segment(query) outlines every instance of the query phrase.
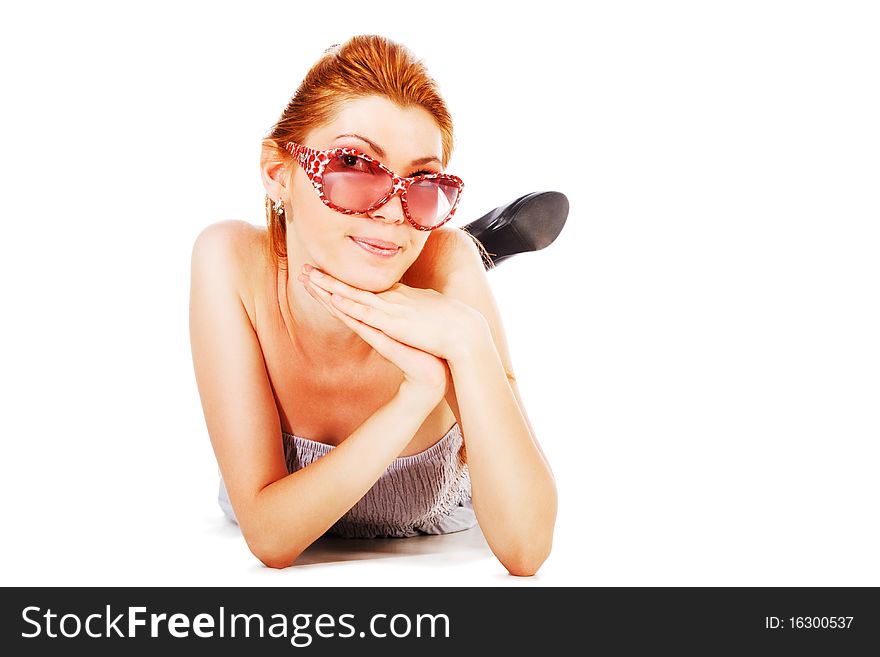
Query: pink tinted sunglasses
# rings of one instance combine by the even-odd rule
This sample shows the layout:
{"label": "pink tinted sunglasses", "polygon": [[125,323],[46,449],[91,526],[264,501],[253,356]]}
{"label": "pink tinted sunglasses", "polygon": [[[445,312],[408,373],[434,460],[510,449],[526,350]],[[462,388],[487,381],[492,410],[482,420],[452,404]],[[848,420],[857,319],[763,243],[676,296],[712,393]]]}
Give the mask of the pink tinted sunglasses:
{"label": "pink tinted sunglasses", "polygon": [[422,174],[410,177],[400,177],[381,163],[354,148],[345,147],[323,150],[312,149],[292,141],[284,146],[298,161],[325,205],[342,214],[366,214],[379,208],[399,192],[405,217],[412,226],[423,231],[436,229],[452,218],[459,201],[464,182],[456,176],[443,173]]}

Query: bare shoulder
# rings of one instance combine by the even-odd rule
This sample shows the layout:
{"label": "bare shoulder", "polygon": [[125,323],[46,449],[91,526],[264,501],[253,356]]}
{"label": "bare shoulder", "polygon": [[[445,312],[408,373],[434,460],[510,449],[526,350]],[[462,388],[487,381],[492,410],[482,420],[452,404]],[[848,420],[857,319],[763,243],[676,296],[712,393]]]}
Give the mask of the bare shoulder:
{"label": "bare shoulder", "polygon": [[449,292],[456,288],[466,288],[472,284],[480,285],[486,283],[486,272],[482,253],[476,241],[465,231],[459,228],[444,228],[436,230],[438,240],[434,243],[432,269],[434,276],[434,289],[443,292]]}
{"label": "bare shoulder", "polygon": [[513,380],[513,369],[507,340],[500,311],[495,300],[484,263],[487,256],[473,237],[463,230],[452,228],[438,241],[435,264],[436,272],[435,285],[429,286],[445,295],[467,304],[481,313],[486,321],[508,377]]}
{"label": "bare shoulder", "polygon": [[475,240],[462,229],[444,226],[432,232],[419,257],[401,282],[414,287],[429,288],[442,292],[446,292],[451,283],[476,276],[484,275],[485,270],[481,252]]}
{"label": "bare shoulder", "polygon": [[251,319],[254,320],[253,305],[253,287],[260,265],[266,231],[245,221],[239,220],[225,220],[208,225],[198,235],[192,248],[192,264],[211,271],[211,279],[215,284],[232,288],[245,306]]}
{"label": "bare shoulder", "polygon": [[213,262],[218,268],[224,270],[230,275],[242,273],[239,266],[246,264],[247,256],[252,247],[256,227],[244,221],[238,220],[227,220],[211,224],[204,228],[197,236],[193,246],[192,255],[193,260]]}
{"label": "bare shoulder", "polygon": [[208,432],[234,512],[249,547],[259,557],[267,534],[260,524],[256,501],[261,489],[287,475],[285,463],[277,448],[281,438],[280,419],[259,338],[241,295],[246,291],[249,258],[255,242],[254,228],[245,222],[225,221],[205,227],[195,240],[192,251],[190,301],[189,305],[190,337],[193,365]]}

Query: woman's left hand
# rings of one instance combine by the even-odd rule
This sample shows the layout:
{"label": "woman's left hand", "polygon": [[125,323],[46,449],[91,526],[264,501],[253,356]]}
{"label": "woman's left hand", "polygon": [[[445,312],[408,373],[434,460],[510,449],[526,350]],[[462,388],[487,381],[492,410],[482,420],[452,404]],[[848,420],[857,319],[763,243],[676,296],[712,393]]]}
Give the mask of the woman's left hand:
{"label": "woman's left hand", "polygon": [[303,271],[310,281],[305,285],[314,285],[330,293],[333,306],[347,315],[379,330],[396,340],[451,362],[468,352],[471,345],[488,334],[488,325],[482,314],[471,306],[431,289],[415,288],[397,282],[386,291],[376,293],[352,287],[326,273],[306,265]]}

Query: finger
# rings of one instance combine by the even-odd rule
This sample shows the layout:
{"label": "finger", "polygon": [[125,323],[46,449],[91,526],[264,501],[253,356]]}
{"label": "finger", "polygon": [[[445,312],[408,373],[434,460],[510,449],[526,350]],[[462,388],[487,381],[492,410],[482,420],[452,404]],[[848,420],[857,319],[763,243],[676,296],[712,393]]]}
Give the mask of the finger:
{"label": "finger", "polygon": [[340,318],[343,313],[330,302],[329,294],[312,284],[307,277],[301,275],[298,279],[311,297],[317,301],[333,316]]}
{"label": "finger", "polygon": [[[381,331],[352,317],[341,311],[334,309],[336,316],[348,326],[383,357],[398,366],[401,359],[407,356],[407,351],[414,348],[397,341]],[[316,297],[324,303],[330,303],[330,295],[324,290],[306,282],[306,286],[312,289]]]}
{"label": "finger", "polygon": [[317,269],[312,269],[307,275],[314,284],[319,287],[330,293],[336,293],[348,299],[350,299],[366,307],[374,307],[381,310],[390,311],[393,306],[373,292],[368,291],[353,287]]}
{"label": "finger", "polygon": [[368,327],[385,335],[381,330],[373,328],[366,324],[347,314],[344,308],[337,306],[342,298],[338,297],[334,301],[331,294],[319,287],[314,285],[310,280],[306,279],[305,285],[310,294],[325,306],[335,316],[339,318],[352,328]]}
{"label": "finger", "polygon": [[[320,300],[329,307],[356,319],[381,331],[390,331],[392,325],[390,317],[378,308],[364,305],[352,299],[347,298],[337,292],[331,292],[319,285],[310,277],[305,277],[304,282],[311,293],[320,293]],[[373,294],[368,292],[366,294]]]}
{"label": "finger", "polygon": [[363,305],[338,293],[334,293],[327,298],[329,302],[334,307],[349,316],[375,328],[380,330],[384,330],[390,327],[389,316],[382,311],[376,308]]}

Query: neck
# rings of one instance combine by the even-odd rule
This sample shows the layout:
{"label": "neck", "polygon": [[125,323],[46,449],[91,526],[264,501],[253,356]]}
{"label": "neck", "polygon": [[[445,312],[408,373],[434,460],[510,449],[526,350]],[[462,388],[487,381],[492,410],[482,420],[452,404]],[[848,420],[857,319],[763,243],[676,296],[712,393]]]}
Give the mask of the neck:
{"label": "neck", "polygon": [[376,357],[373,348],[337,317],[320,301],[312,297],[304,285],[297,280],[303,263],[289,257],[287,270],[278,270],[279,304],[292,344],[307,359],[324,369],[351,366],[359,367]]}

